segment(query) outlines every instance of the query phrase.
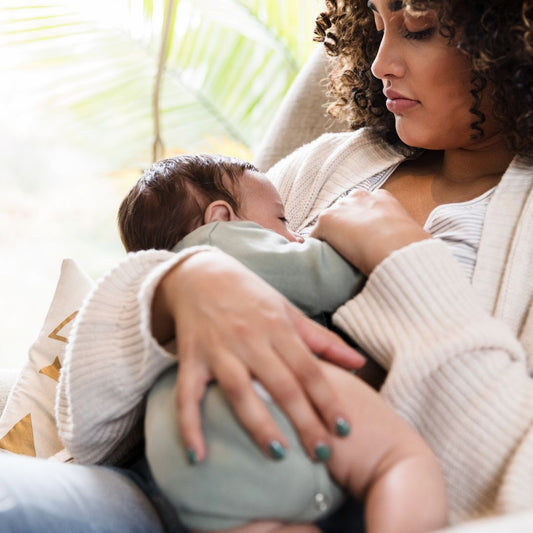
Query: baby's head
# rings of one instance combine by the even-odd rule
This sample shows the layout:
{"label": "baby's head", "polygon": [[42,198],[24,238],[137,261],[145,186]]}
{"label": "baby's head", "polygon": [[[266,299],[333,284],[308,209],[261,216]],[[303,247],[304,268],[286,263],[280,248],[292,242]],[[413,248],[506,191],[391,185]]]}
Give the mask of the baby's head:
{"label": "baby's head", "polygon": [[243,220],[253,221],[282,235],[292,241],[301,240],[287,228],[283,205],[277,191],[269,179],[250,163],[231,157],[203,154],[199,155],[184,155],[158,161],[149,168],[127,194],[119,207],[118,222],[122,241],[127,252],[153,248],[170,250],[184,237],[198,227],[209,222]]}

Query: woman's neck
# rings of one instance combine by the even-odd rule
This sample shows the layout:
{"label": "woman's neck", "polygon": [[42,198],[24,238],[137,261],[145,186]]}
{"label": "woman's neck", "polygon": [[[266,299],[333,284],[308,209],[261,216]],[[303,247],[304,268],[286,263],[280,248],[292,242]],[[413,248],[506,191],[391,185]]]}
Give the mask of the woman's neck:
{"label": "woman's neck", "polygon": [[441,154],[436,174],[439,178],[450,184],[462,185],[466,186],[480,180],[499,180],[509,165],[514,156],[501,137],[497,136],[467,148],[444,150]]}
{"label": "woman's neck", "polygon": [[497,185],[512,159],[513,155],[505,146],[503,142],[486,142],[482,147],[479,143],[475,149],[452,149],[441,151],[426,150],[419,157],[406,161],[401,164],[382,187],[392,193],[415,219],[423,225],[432,210],[438,205],[468,201],[474,199]]}

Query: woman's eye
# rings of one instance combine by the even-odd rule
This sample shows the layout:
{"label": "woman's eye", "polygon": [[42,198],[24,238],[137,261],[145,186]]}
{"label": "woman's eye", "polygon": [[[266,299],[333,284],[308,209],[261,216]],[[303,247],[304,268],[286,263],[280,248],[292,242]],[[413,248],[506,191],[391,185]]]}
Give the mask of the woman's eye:
{"label": "woman's eye", "polygon": [[419,31],[410,31],[406,29],[405,29],[403,33],[403,37],[407,39],[420,40],[422,40],[428,38],[432,36],[435,30],[435,28],[429,28]]}

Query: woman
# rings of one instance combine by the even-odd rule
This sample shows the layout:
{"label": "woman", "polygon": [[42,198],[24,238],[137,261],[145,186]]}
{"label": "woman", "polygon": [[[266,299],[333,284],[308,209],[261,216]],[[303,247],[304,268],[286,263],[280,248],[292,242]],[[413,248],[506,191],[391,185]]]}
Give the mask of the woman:
{"label": "woman", "polygon": [[[318,27],[333,58],[331,89],[337,99],[330,112],[348,119],[357,132],[322,137],[280,163],[270,173],[280,190],[292,224],[328,241],[369,276],[364,290],[335,314],[334,321],[390,372],[381,395],[422,434],[437,455],[446,476],[453,524],[476,516],[532,509],[533,385],[529,372],[533,350],[532,284],[528,269],[533,257],[531,238],[532,130],[530,115],[533,88],[530,25],[532,14],[530,2],[510,1],[459,2],[455,0],[398,2],[329,1]],[[310,454],[318,441],[329,443],[341,402],[310,352],[329,355],[338,362],[349,364],[351,353],[295,311],[284,299],[230,258],[205,251],[175,256],[153,251],[131,256],[103,280],[80,314],[62,378],[56,411],[62,437],[81,462],[112,461],[124,456],[124,436],[130,436],[141,411],[140,403],[155,376],[173,362],[160,344],[176,334],[180,362],[180,421],[186,444],[201,459],[204,453],[197,406],[206,384],[213,376],[220,382],[241,421],[265,452],[273,439],[283,439],[250,385],[251,374],[261,381],[292,420]],[[361,184],[374,193],[354,191],[332,206],[339,196]],[[119,372],[115,360],[121,357],[128,363],[128,373]],[[87,409],[94,397],[101,398],[105,409]],[[102,358],[114,363],[112,373]]]}

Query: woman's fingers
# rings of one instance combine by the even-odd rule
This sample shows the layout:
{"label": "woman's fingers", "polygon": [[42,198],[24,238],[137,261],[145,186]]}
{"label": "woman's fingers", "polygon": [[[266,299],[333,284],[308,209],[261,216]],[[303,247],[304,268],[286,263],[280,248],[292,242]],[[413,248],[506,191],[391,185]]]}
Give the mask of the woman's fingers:
{"label": "woman's fingers", "polygon": [[273,358],[275,375],[266,376],[262,381],[263,385],[270,393],[275,402],[291,421],[298,434],[302,443],[311,459],[321,461],[325,461],[329,459],[331,447],[331,441],[328,429],[307,396],[304,388],[288,366],[280,362],[278,358]]}
{"label": "woman's fingers", "polygon": [[[315,460],[327,460],[329,456],[331,433],[345,437],[350,431],[349,415],[343,411],[337,393],[323,374],[316,358],[295,329],[293,322],[300,320],[308,323],[299,325],[301,329],[309,328],[310,334],[318,337],[326,331],[326,338],[331,340],[333,335],[314,323],[288,302],[279,314],[272,318],[262,341],[249,345],[247,357],[250,370],[267,390],[277,405],[290,419],[310,457]],[[358,355],[349,354],[356,367],[364,360]],[[256,427],[258,432],[262,431],[260,422]],[[320,346],[320,342],[315,338],[314,344]],[[321,350],[328,351],[322,345]]]}
{"label": "woman's fingers", "polygon": [[315,322],[309,319],[302,313],[298,309],[293,307],[288,310],[290,316],[293,324],[298,334],[302,340],[314,354],[319,356],[345,368],[352,370],[360,369],[365,365],[366,361],[365,357],[349,345],[338,335]]}
{"label": "woman's fingers", "polygon": [[327,460],[332,432],[345,436],[349,427],[349,418],[340,411],[335,392],[318,369],[316,353],[351,368],[359,368],[364,359],[332,333],[312,322],[269,285],[231,258],[219,253],[214,267],[212,254],[202,253],[191,257],[179,268],[180,276],[164,282],[168,294],[164,302],[176,324],[178,354],[180,362],[177,399],[180,429],[191,459],[203,460],[206,452],[202,431],[200,405],[207,383],[213,379],[217,381],[243,427],[266,453],[275,457],[283,452],[279,445],[285,445],[285,440],[253,386],[252,378],[263,385],[278,405],[288,416],[299,433],[302,442],[313,459]]}
{"label": "woman's fingers", "polygon": [[176,396],[176,404],[178,419],[178,423],[184,446],[189,462],[193,464],[204,459],[206,454],[206,449],[202,431],[201,410],[201,403],[210,377],[203,367],[201,362],[198,358],[184,356],[180,362],[177,375]]}
{"label": "woman's fingers", "polygon": [[[226,354],[219,365],[215,364],[212,370],[217,377],[217,382],[241,424],[265,454],[274,459],[279,460],[284,458],[287,448],[287,442],[281,431],[274,422],[264,402],[258,395],[247,370],[237,359],[230,354]],[[185,449],[189,460],[192,464],[202,461],[205,457],[207,452],[202,432],[201,413],[201,404],[208,382],[203,376],[197,359],[187,358],[187,363],[180,365],[178,374],[177,403],[178,421]]]}
{"label": "woman's fingers", "polygon": [[[394,251],[414,242],[431,237],[392,194],[385,190],[379,189],[371,193],[364,191],[356,191],[341,199],[320,214],[318,221],[311,234],[312,236],[326,241],[350,262],[368,276],[378,264]],[[367,238],[372,234],[372,239]]]}
{"label": "woman's fingers", "polygon": [[291,357],[286,360],[287,371],[291,377],[292,383],[299,387],[302,397],[287,385],[286,390],[275,396],[276,401],[287,413],[291,419],[307,449],[316,454],[316,449],[321,443],[328,444],[330,440],[330,435],[347,436],[350,431],[350,415],[343,410],[341,401],[338,397],[337,392],[323,374],[317,358],[310,355],[309,349],[299,337],[281,337],[276,338],[276,349],[281,353],[291,352]]}
{"label": "woman's fingers", "polygon": [[273,420],[265,404],[268,400],[268,395],[263,391],[261,398],[261,385],[253,383],[249,374],[239,362],[229,355],[221,367],[215,370],[217,377],[217,381],[240,423],[263,452],[272,459],[279,460],[284,459],[288,446],[287,440]]}

